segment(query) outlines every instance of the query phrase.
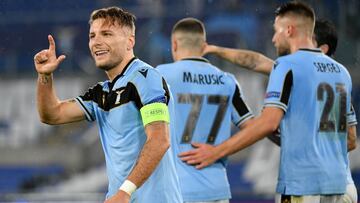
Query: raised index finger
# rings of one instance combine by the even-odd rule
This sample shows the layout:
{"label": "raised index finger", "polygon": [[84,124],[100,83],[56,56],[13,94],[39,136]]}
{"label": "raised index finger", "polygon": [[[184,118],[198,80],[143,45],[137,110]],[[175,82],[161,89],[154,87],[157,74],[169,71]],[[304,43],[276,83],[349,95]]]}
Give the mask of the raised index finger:
{"label": "raised index finger", "polygon": [[53,35],[48,35],[49,47],[49,51],[54,52],[55,50],[55,42],[53,37],[51,36]]}

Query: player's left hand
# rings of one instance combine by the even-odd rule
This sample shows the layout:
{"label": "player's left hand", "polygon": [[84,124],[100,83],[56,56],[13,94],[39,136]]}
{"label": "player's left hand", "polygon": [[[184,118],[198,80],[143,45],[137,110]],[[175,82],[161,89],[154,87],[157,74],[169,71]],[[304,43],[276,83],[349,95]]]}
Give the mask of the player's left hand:
{"label": "player's left hand", "polygon": [[195,149],[190,150],[179,154],[180,159],[190,165],[194,165],[196,169],[201,169],[206,167],[210,165],[215,162],[218,158],[216,156],[215,148],[213,145],[200,143],[192,143],[192,145]]}
{"label": "player's left hand", "polygon": [[129,203],[130,201],[130,196],[128,194],[121,190],[119,190],[115,195],[105,201],[104,203]]}

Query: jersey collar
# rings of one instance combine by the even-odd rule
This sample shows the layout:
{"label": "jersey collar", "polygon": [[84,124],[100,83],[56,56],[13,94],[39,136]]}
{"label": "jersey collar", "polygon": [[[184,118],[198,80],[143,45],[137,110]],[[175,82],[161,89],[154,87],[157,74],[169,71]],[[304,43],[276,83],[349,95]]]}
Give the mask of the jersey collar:
{"label": "jersey collar", "polygon": [[198,61],[208,63],[210,63],[206,58],[202,57],[191,57],[187,58],[184,58],[180,60],[187,60]]}
{"label": "jersey collar", "polygon": [[123,76],[130,66],[135,59],[137,59],[137,57],[133,57],[126,65],[120,74],[119,74],[114,78],[112,82],[109,83],[109,89],[111,90],[113,86],[119,78]]}
{"label": "jersey collar", "polygon": [[313,52],[322,53],[321,49],[319,48],[311,48],[313,49],[309,48],[301,48],[298,50],[303,51],[308,51]]}

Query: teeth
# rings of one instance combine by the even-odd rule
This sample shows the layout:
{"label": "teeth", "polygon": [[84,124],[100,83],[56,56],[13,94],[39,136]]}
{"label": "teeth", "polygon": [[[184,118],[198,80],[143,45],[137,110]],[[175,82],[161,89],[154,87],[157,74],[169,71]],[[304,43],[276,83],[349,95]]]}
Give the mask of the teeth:
{"label": "teeth", "polygon": [[95,53],[97,56],[108,53],[108,51],[102,50],[100,51],[96,51]]}

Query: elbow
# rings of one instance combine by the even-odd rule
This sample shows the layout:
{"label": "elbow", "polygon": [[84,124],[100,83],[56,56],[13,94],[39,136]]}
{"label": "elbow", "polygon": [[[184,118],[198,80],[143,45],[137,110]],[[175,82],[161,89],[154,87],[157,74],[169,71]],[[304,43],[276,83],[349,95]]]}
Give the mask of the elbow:
{"label": "elbow", "polygon": [[356,149],[357,145],[356,141],[349,143],[348,146],[348,151],[352,151],[352,150]]}
{"label": "elbow", "polygon": [[45,115],[40,114],[39,117],[40,115],[40,121],[45,124],[51,125],[55,125],[59,123],[55,120],[57,119],[52,119],[49,117]]}
{"label": "elbow", "polygon": [[263,110],[263,114],[261,117],[260,126],[263,126],[264,130],[267,135],[271,134],[277,131],[281,122],[282,118],[284,114],[283,110],[282,110],[278,108],[268,107]]}
{"label": "elbow", "polygon": [[160,140],[159,138],[156,145],[158,146],[159,150],[162,154],[165,154],[170,147],[170,142],[169,135],[167,134],[163,134],[165,135],[161,136]]}
{"label": "elbow", "polygon": [[166,152],[170,147],[170,141],[168,136],[167,136],[163,139],[162,140],[161,145],[163,150]]}
{"label": "elbow", "polygon": [[56,125],[56,123],[50,120],[44,119],[40,119],[41,122],[45,124],[52,125]]}
{"label": "elbow", "polygon": [[279,123],[268,120],[268,122],[267,120],[264,124],[265,130],[267,135],[272,134],[277,131],[279,127]]}

